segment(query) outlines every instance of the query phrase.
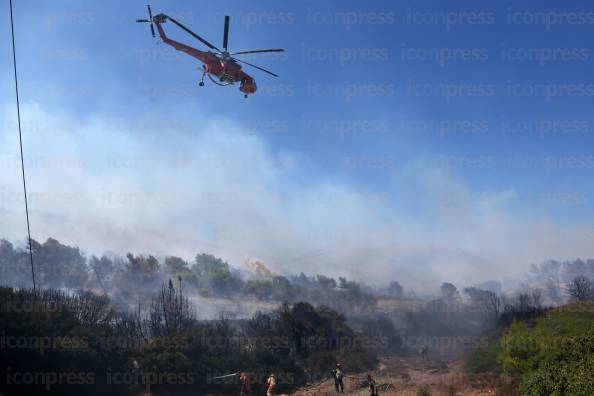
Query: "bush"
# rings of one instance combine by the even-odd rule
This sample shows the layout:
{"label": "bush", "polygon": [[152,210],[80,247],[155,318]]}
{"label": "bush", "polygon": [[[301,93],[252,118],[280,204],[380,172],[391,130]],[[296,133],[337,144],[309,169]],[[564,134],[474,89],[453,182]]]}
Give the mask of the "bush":
{"label": "bush", "polygon": [[464,370],[468,375],[476,375],[486,373],[497,373],[501,371],[497,359],[502,350],[500,343],[498,339],[490,340],[486,346],[481,346],[474,350],[465,363]]}
{"label": "bush", "polygon": [[424,386],[420,388],[417,391],[416,395],[419,396],[431,396],[431,392],[430,391],[427,387]]}
{"label": "bush", "polygon": [[587,305],[574,305],[549,312],[546,316],[538,319],[534,328],[530,328],[524,322],[514,322],[503,338],[501,343],[503,348],[498,359],[502,367],[518,385],[518,395],[594,395],[594,314]]}
{"label": "bush", "polygon": [[457,390],[455,386],[453,385],[448,385],[446,389],[446,395],[449,396],[456,396],[457,392]]}

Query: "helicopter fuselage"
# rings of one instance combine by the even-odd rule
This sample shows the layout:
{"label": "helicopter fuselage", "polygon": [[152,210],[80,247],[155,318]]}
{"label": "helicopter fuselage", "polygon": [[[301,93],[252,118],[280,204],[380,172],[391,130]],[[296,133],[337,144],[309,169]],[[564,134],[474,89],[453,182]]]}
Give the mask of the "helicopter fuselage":
{"label": "helicopter fuselage", "polygon": [[242,67],[231,59],[227,60],[210,51],[202,51],[171,39],[167,37],[159,20],[155,20],[159,35],[164,42],[178,50],[184,52],[193,57],[199,60],[203,63],[203,72],[215,78],[223,85],[228,85],[240,82],[240,91],[247,95],[255,93],[258,90],[254,79],[242,70]]}

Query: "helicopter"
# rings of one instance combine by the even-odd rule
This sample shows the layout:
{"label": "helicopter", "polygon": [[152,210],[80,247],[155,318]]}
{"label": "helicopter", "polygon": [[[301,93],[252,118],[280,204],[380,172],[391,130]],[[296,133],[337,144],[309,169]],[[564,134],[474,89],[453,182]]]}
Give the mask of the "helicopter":
{"label": "helicopter", "polygon": [[[239,90],[244,93],[245,98],[257,91],[257,86],[254,78],[243,71],[241,63],[262,71],[278,78],[278,75],[258,66],[236,58],[235,56],[247,54],[277,52],[284,52],[284,49],[271,49],[243,51],[232,53],[228,52],[228,44],[230,17],[225,15],[223,42],[223,50],[221,50],[209,42],[192,31],[172,17],[162,13],[153,17],[152,11],[150,5],[147,5],[149,19],[137,19],[136,22],[141,23],[149,23],[152,36],[155,37],[155,32],[154,25],[156,25],[161,40],[176,49],[200,60],[203,64],[202,70],[203,74],[199,86],[204,86],[204,80],[206,75],[215,85],[227,86],[240,82]],[[208,51],[202,51],[166,37],[162,24],[169,21],[174,24],[198,40],[208,48]]]}

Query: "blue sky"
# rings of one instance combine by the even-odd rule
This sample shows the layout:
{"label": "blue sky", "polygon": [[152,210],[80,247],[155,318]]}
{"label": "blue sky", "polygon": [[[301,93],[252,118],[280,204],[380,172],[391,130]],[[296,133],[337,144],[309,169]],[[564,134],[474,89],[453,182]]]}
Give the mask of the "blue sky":
{"label": "blue sky", "polygon": [[[146,14],[145,1],[61,1],[22,1],[15,4],[17,44],[25,134],[25,150],[31,158],[30,185],[40,198],[32,203],[34,235],[40,239],[53,235],[92,251],[126,249],[190,255],[199,250],[213,250],[237,263],[256,256],[280,271],[296,270],[283,259],[324,250],[327,255],[298,262],[310,272],[327,262],[330,273],[347,272],[365,278],[360,260],[374,261],[372,281],[387,271],[415,282],[414,268],[439,267],[438,274],[446,274],[461,261],[469,280],[502,274],[493,269],[547,259],[592,255],[594,140],[594,80],[592,76],[594,8],[582,2],[370,1],[315,2],[237,1],[203,2],[203,6],[185,1],[153,1],[153,11],[169,13],[214,44],[221,44],[223,15],[231,15],[230,48],[234,50],[284,47],[288,52],[245,59],[280,74],[278,79],[246,67],[258,83],[259,93],[246,101],[236,87],[199,86],[199,63],[150,37],[148,26],[132,23]],[[0,45],[1,89],[3,99],[2,156],[4,222],[0,220],[8,238],[23,239],[19,205],[13,115],[10,47],[5,39]],[[173,26],[166,25],[169,36],[199,48],[199,44]],[[105,196],[115,192],[135,199],[111,206]],[[9,33],[7,9],[0,16],[5,36]],[[64,191],[85,197],[72,202],[64,197]],[[154,198],[140,200],[134,191]],[[161,198],[175,193],[174,201]],[[345,244],[358,252],[343,251]]]}

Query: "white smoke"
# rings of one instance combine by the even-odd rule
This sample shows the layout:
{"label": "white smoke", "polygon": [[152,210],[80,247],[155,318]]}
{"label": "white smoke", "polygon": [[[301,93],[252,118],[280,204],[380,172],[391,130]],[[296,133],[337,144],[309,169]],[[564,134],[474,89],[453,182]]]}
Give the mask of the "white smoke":
{"label": "white smoke", "polygon": [[[464,284],[522,274],[529,264],[551,258],[564,259],[594,256],[594,233],[587,230],[519,216],[508,207],[515,198],[514,189],[488,194],[474,191],[457,176],[421,159],[400,168],[390,181],[398,193],[390,196],[368,191],[347,182],[320,177],[308,169],[307,158],[296,153],[273,151],[262,138],[244,133],[232,122],[208,120],[195,127],[168,125],[159,120],[127,121],[98,115],[80,119],[67,114],[49,113],[31,102],[22,108],[26,118],[24,134],[33,237],[39,240],[52,236],[64,243],[79,245],[85,252],[98,253],[108,250],[123,254],[127,252],[177,255],[191,259],[198,252],[212,253],[239,267],[249,257],[259,257],[272,272],[341,275],[379,284],[396,279],[406,287],[432,288],[444,280]],[[26,235],[17,137],[12,107],[3,110],[0,128],[0,236],[20,241]]]}

